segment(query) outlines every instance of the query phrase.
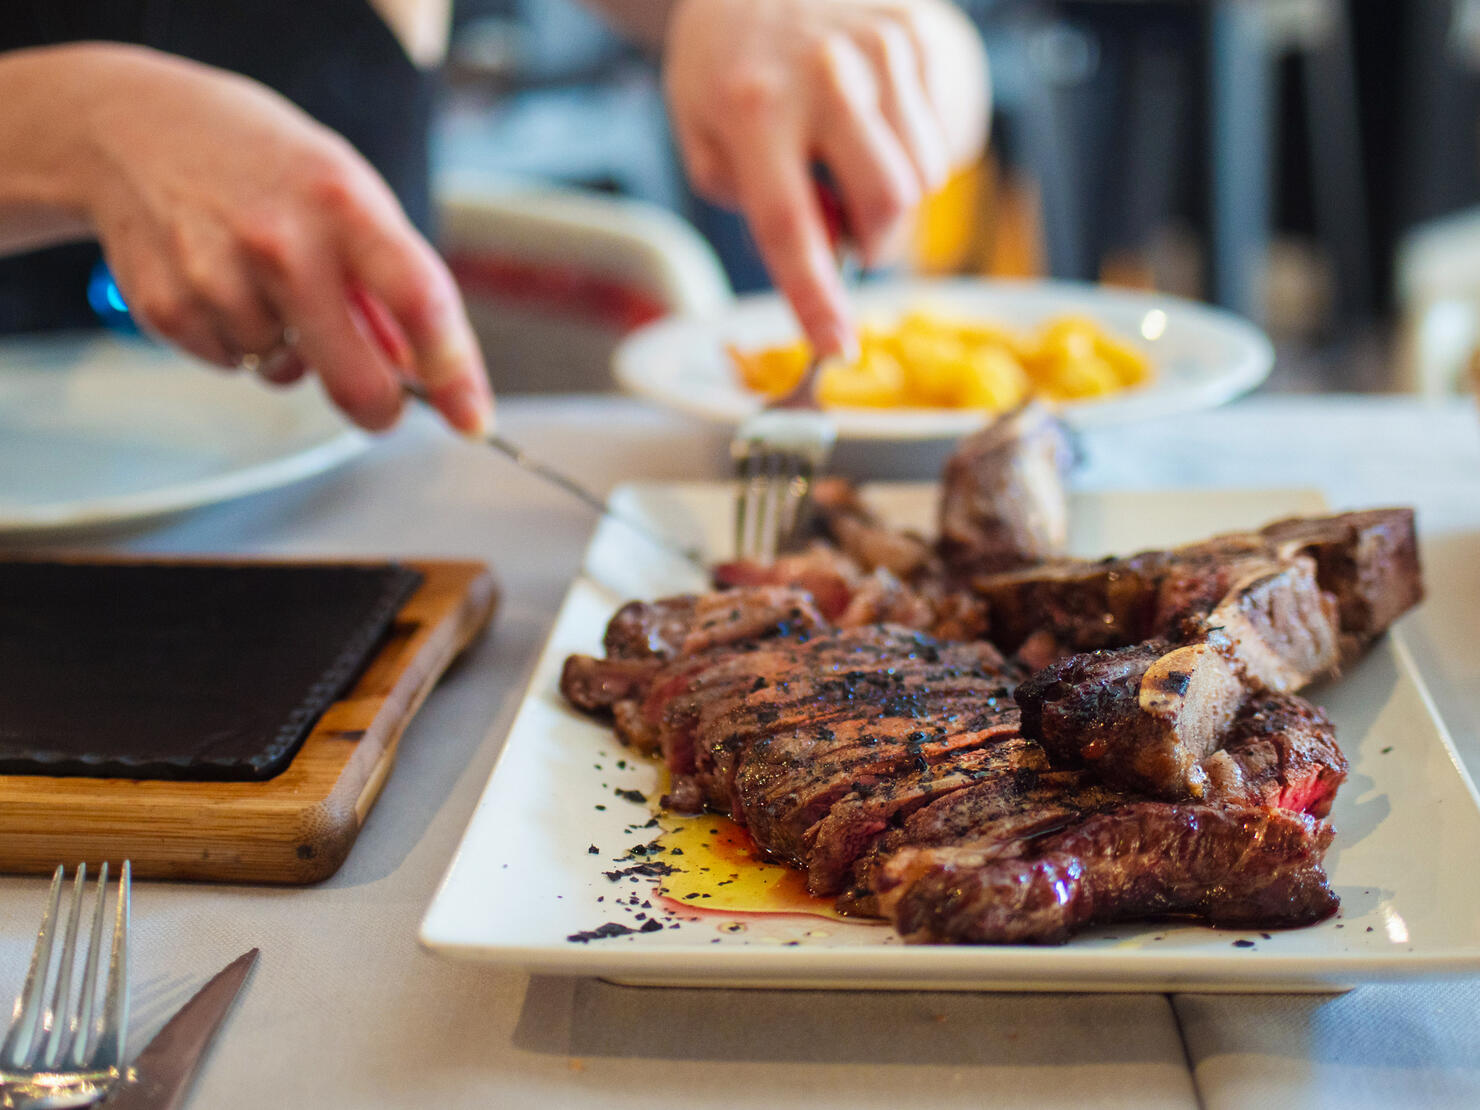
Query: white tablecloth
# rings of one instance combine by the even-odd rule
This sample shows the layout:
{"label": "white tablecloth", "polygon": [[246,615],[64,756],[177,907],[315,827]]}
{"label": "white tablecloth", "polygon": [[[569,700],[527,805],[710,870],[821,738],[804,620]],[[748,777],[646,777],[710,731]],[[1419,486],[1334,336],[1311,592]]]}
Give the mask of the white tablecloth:
{"label": "white tablecloth", "polygon": [[[418,950],[415,931],[490,771],[531,668],[593,524],[584,510],[476,447],[455,441],[417,417],[346,469],[302,485],[132,531],[83,537],[82,544],[119,551],[470,556],[490,561],[503,579],[504,603],[493,628],[429,700],[406,734],[395,770],[341,873],[313,889],[137,883],[134,1050],[206,977],[251,945],[263,958],[194,1091],[192,1107],[776,1107],[1125,1107],[1480,1106],[1480,978],[1360,989],[1343,996],[983,995],[652,990],[528,976],[440,960]],[[1337,507],[1409,502],[1419,507],[1430,600],[1405,628],[1440,710],[1472,772],[1480,767],[1480,427],[1470,403],[1427,405],[1406,399],[1264,397],[1198,415],[1089,435],[1081,488],[1316,486]],[[505,432],[603,488],[625,478],[719,477],[726,466],[723,432],[616,398],[514,400],[501,410]],[[0,986],[20,982],[46,885],[41,879],[0,878]],[[893,476],[935,465],[940,452],[846,451],[844,465]]]}

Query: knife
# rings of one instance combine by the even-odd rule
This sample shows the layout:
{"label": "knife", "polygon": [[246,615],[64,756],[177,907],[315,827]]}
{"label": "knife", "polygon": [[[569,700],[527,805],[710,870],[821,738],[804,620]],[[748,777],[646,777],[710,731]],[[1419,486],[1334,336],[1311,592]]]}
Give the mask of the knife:
{"label": "knife", "polygon": [[114,1087],[100,1105],[107,1110],[177,1110],[183,1103],[206,1051],[255,963],[260,950],[253,948],[235,960],[215,976],[176,1012],[126,1071],[127,1078]]}
{"label": "knife", "polygon": [[[518,445],[491,430],[477,437],[479,441],[502,453],[523,469],[560,488],[597,512],[620,522],[655,545],[674,554],[699,570],[708,578],[710,569],[698,549],[684,545],[637,519],[614,509],[606,500],[572,477],[531,456]],[[412,354],[403,333],[379,301],[357,282],[351,282],[346,289],[349,300],[371,334],[373,340],[401,375],[401,386],[405,395],[430,406],[431,399],[425,386],[412,378]]]}
{"label": "knife", "polygon": [[[695,548],[683,545],[673,538],[655,530],[647,523],[617,509],[576,479],[530,455],[517,444],[494,432],[488,432],[476,437],[478,441],[502,453],[521,468],[558,487],[579,500],[597,513],[618,521],[653,544],[684,560],[708,577],[711,571],[701,553]],[[424,403],[430,404],[428,392],[419,382],[403,380],[402,387],[406,395]]]}

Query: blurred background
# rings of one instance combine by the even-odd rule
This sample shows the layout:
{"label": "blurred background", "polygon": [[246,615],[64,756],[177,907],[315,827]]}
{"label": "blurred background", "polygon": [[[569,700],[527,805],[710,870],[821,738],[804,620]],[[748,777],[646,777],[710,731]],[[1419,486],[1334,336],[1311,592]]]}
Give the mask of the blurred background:
{"label": "blurred background", "polygon": [[[1480,331],[1480,0],[960,0],[987,39],[993,70],[995,117],[990,155],[926,206],[906,271],[1064,278],[1167,291],[1225,306],[1267,327],[1281,354],[1267,389],[1449,391],[1466,374]],[[738,219],[705,205],[686,189],[666,124],[653,60],[622,42],[574,0],[456,0],[454,42],[434,145],[443,242],[489,352],[495,384],[505,392],[611,388],[606,355],[624,332],[671,309],[703,310],[767,283]]]}

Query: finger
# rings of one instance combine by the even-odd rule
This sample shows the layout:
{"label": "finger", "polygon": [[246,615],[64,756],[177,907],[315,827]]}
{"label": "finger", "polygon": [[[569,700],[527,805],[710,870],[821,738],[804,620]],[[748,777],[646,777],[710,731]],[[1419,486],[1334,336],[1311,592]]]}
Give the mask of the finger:
{"label": "finger", "polygon": [[806,335],[820,355],[851,355],[856,347],[855,331],[818,202],[806,152],[797,144],[781,144],[769,136],[748,145],[747,157],[736,159],[739,201],[762,257],[778,289],[788,298]]}
{"label": "finger", "polygon": [[222,259],[208,274],[197,274],[192,282],[196,298],[205,304],[216,323],[216,332],[238,359],[250,355],[263,360],[283,345],[284,324],[242,261]]}
{"label": "finger", "polygon": [[887,258],[902,237],[908,216],[921,199],[920,181],[907,154],[880,109],[878,84],[861,53],[849,45],[830,50],[821,89],[820,123],[816,140],[819,153],[831,172],[847,208],[849,229],[861,247],[865,261],[873,265]]}
{"label": "finger", "polygon": [[262,362],[257,371],[258,375],[266,382],[275,386],[288,386],[296,383],[308,374],[308,365],[297,351],[291,348],[279,351]]}
{"label": "finger", "polygon": [[388,314],[389,322],[360,313],[372,331],[384,331],[390,321],[409,347],[411,373],[425,385],[429,398],[455,428],[469,434],[481,434],[491,425],[493,400],[482,358],[455,284],[445,266],[428,245],[408,227],[403,230],[381,224],[364,228],[347,243],[353,287],[359,287]]}
{"label": "finger", "polygon": [[875,17],[855,32],[855,39],[871,61],[877,74],[880,108],[915,169],[923,194],[933,193],[945,184],[951,168],[945,131],[922,82],[922,65],[912,38],[905,28],[890,20]]}
{"label": "finger", "polygon": [[327,242],[308,249],[276,279],[269,278],[267,288],[278,313],[297,335],[296,353],[299,359],[316,370],[330,399],[357,423],[373,431],[391,427],[401,412],[403,400],[397,373],[363,327],[345,295],[342,264]]}
{"label": "finger", "polygon": [[165,253],[147,244],[122,243],[108,253],[107,260],[119,289],[132,317],[146,333],[161,341],[181,348],[203,361],[222,369],[233,369],[237,363],[237,357],[219,331],[213,313],[203,304],[192,297],[181,274],[165,263]]}
{"label": "finger", "polygon": [[680,125],[677,129],[677,137],[686,175],[695,192],[710,202],[723,207],[733,208],[738,200],[734,176],[728,160],[719,144],[693,128]]}

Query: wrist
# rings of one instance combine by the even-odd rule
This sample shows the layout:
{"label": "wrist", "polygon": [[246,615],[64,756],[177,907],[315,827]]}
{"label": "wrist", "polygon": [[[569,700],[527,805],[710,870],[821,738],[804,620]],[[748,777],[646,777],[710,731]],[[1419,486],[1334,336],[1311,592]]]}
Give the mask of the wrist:
{"label": "wrist", "polygon": [[98,192],[108,178],[99,140],[103,109],[127,110],[128,91],[120,86],[119,78],[157,52],[118,44],[78,43],[13,51],[0,55],[0,147],[8,152],[0,171],[0,245],[5,245],[6,231],[51,227],[84,234],[93,223]]}

